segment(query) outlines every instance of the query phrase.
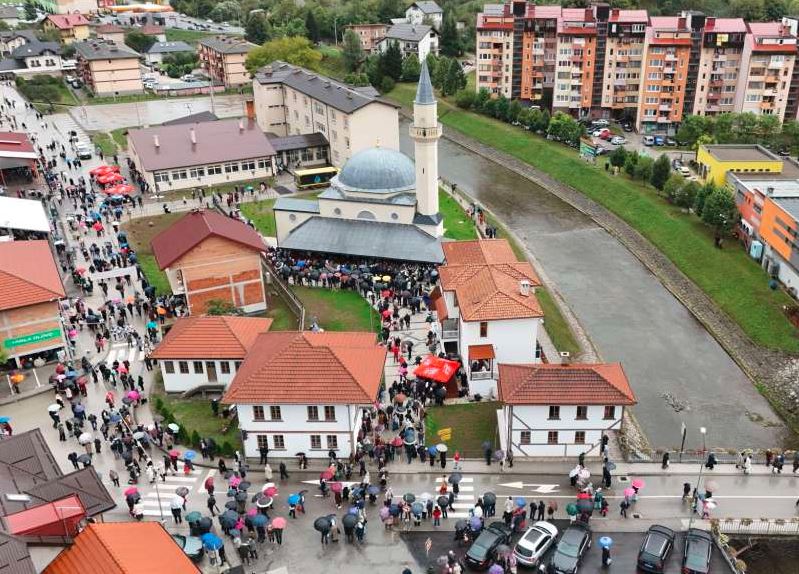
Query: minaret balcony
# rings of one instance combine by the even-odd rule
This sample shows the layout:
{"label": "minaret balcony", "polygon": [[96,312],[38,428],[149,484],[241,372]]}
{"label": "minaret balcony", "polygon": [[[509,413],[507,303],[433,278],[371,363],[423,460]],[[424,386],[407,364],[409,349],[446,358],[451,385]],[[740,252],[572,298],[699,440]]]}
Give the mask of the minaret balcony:
{"label": "minaret balcony", "polygon": [[415,140],[432,140],[439,139],[442,134],[442,125],[438,122],[436,126],[428,127],[420,127],[412,125],[409,128],[410,137]]}

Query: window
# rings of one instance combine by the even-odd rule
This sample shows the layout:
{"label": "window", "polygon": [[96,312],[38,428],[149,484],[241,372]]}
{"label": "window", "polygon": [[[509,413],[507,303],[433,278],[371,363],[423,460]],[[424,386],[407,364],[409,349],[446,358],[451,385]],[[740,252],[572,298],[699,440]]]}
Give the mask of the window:
{"label": "window", "polygon": [[179,370],[181,374],[189,374],[189,370],[188,363],[187,361],[179,361],[178,363],[179,367]]}
{"label": "window", "polygon": [[273,449],[276,450],[285,450],[285,445],[284,436],[282,435],[273,435]]}
{"label": "window", "polygon": [[207,171],[208,175],[217,175],[222,173],[222,166],[218,164],[214,165],[208,166]]}
{"label": "window", "polygon": [[257,444],[259,449],[265,448],[269,448],[268,441],[268,436],[266,435],[257,435]]}
{"label": "window", "polygon": [[202,374],[203,372],[203,365],[202,361],[193,361],[193,368],[194,374]]}
{"label": "window", "polygon": [[169,182],[169,177],[168,172],[155,172],[154,175],[154,181],[157,183],[165,183]]}
{"label": "window", "polygon": [[320,449],[322,448],[321,441],[321,435],[310,435],[310,441],[311,449]]}
{"label": "window", "polygon": [[480,330],[480,338],[484,338],[488,336],[488,322],[480,322],[479,328]]}
{"label": "window", "polygon": [[615,415],[615,406],[605,406],[604,409],[604,417],[602,417],[606,420],[613,420],[616,418]]}
{"label": "window", "polygon": [[175,170],[177,171],[172,171],[172,179],[175,180],[182,180],[187,179],[188,175],[186,170]]}
{"label": "window", "polygon": [[164,361],[164,365],[165,373],[172,374],[175,372],[174,367],[174,363],[171,361]]}
{"label": "window", "polygon": [[325,420],[328,421],[335,421],[335,407],[333,406],[325,406],[324,408],[324,412]]}
{"label": "window", "polygon": [[224,169],[225,173],[239,172],[239,165],[240,164],[231,162],[232,163],[228,163],[224,164]]}
{"label": "window", "polygon": [[307,417],[309,421],[317,421],[319,420],[319,416],[318,407],[314,405],[307,407]]}
{"label": "window", "polygon": [[549,420],[559,420],[560,418],[560,406],[555,405],[551,405],[550,407],[549,405],[549,417],[548,415]]}
{"label": "window", "polygon": [[254,160],[248,160],[241,163],[241,167],[242,171],[244,171],[248,170],[253,171],[256,169],[256,165]]}
{"label": "window", "polygon": [[321,122],[316,122],[316,127],[317,131],[319,131],[323,133],[326,133],[326,125]]}
{"label": "window", "polygon": [[235,361],[235,368],[237,372],[240,369],[241,365],[241,361]]}
{"label": "window", "polygon": [[253,420],[258,421],[265,421],[265,416],[264,407],[257,405],[253,407]]}
{"label": "window", "polygon": [[203,177],[205,174],[205,169],[203,168],[192,168],[189,170],[189,174],[191,178],[195,178]]}
{"label": "window", "polygon": [[575,441],[574,439],[575,444],[585,444],[585,431],[576,431],[575,434]]}
{"label": "window", "polygon": [[330,450],[337,450],[338,448],[337,437],[336,435],[327,435],[326,437],[327,449]]}
{"label": "window", "polygon": [[281,413],[281,407],[279,406],[271,406],[269,407],[270,411],[270,419],[274,421],[278,421],[282,420]]}
{"label": "window", "polygon": [[547,440],[547,444],[553,445],[554,444],[558,444],[558,431],[548,431]]}
{"label": "window", "polygon": [[527,430],[522,430],[521,433],[520,439],[520,443],[524,445],[529,445],[531,442],[531,431]]}
{"label": "window", "polygon": [[222,374],[230,374],[230,363],[227,361],[220,361],[220,369]]}
{"label": "window", "polygon": [[576,419],[579,420],[587,420],[588,408],[587,406],[577,406],[576,413]]}

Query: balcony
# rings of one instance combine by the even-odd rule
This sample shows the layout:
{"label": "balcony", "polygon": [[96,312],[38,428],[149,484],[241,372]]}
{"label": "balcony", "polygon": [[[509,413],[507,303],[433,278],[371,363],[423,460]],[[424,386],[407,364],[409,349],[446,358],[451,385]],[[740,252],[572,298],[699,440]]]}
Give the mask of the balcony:
{"label": "balcony", "polygon": [[434,127],[422,127],[410,126],[409,131],[410,137],[414,139],[418,138],[419,139],[440,138],[442,134],[442,128],[441,123]]}
{"label": "balcony", "polygon": [[670,124],[672,121],[669,116],[658,116],[657,119],[657,123],[660,124]]}
{"label": "balcony", "polygon": [[498,378],[498,371],[476,371],[470,373],[470,380],[474,381],[479,380],[493,380]]}
{"label": "balcony", "polygon": [[663,71],[664,74],[672,74],[672,76],[675,72],[675,68],[673,66],[669,66],[664,68]]}
{"label": "balcony", "polygon": [[658,106],[658,110],[662,112],[669,112],[673,109],[672,108],[671,104],[662,104]]}
{"label": "balcony", "polygon": [[673,62],[677,61],[677,56],[674,54],[670,54],[670,53],[665,55],[665,61],[669,62]]}

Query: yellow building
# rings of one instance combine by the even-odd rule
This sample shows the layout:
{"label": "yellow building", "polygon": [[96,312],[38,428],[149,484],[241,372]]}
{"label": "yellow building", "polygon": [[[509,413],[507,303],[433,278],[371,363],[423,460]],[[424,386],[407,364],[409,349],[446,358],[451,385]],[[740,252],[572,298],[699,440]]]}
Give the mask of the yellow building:
{"label": "yellow building", "polygon": [[704,182],[710,181],[719,186],[724,185],[727,172],[742,173],[760,173],[781,174],[783,169],[783,159],[759,145],[733,145],[701,145],[697,151],[696,160],[699,165],[698,173]]}
{"label": "yellow building", "polygon": [[79,13],[77,14],[49,14],[42,23],[42,27],[45,32],[54,30],[58,32],[61,42],[67,44],[88,39],[90,35],[90,22],[86,17]]}

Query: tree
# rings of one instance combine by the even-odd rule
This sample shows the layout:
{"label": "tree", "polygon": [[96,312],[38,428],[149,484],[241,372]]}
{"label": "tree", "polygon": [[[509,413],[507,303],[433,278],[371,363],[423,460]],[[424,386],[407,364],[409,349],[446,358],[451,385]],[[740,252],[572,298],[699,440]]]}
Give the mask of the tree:
{"label": "tree", "polygon": [[663,194],[670,203],[676,203],[676,199],[680,193],[680,189],[686,182],[685,178],[677,174],[672,174],[666,182],[663,188]]}
{"label": "tree", "polygon": [[491,100],[489,91],[485,88],[481,88],[478,92],[473,106],[476,111],[482,111],[486,103]]}
{"label": "tree", "polygon": [[216,4],[210,13],[209,17],[216,22],[231,21],[237,20],[240,14],[241,8],[238,2],[234,0],[226,0]]}
{"label": "tree", "polygon": [[697,182],[691,181],[685,181],[683,185],[678,189],[673,200],[674,204],[682,208],[687,209],[693,207],[698,193],[701,187]]}
{"label": "tree", "polygon": [[322,57],[318,51],[314,50],[309,39],[302,37],[285,37],[269,41],[258,47],[251,50],[247,57],[245,65],[247,70],[252,74],[260,68],[276,60],[280,60],[285,62],[312,70],[317,70]]}
{"label": "tree", "polygon": [[780,21],[788,12],[787,2],[783,0],[764,0],[764,7],[765,19],[768,21]]}
{"label": "tree", "polygon": [[32,0],[26,0],[24,6],[25,20],[30,21],[36,21],[37,17],[36,3]]}
{"label": "tree", "polygon": [[764,20],[765,17],[764,0],[732,0],[729,4],[732,16],[743,18],[744,20],[756,22]]}
{"label": "tree", "polygon": [[637,151],[633,151],[628,153],[625,160],[624,169],[626,174],[632,178],[635,174],[635,169],[637,164],[640,157]]}
{"label": "tree", "polygon": [[574,144],[578,142],[580,137],[583,133],[583,126],[576,121],[572,116],[561,112],[557,112],[551,117],[548,128],[548,132],[555,140],[570,144]]}
{"label": "tree", "polygon": [[206,315],[218,316],[221,315],[240,315],[241,311],[229,301],[221,299],[210,299],[206,305]]}
{"label": "tree", "polygon": [[140,53],[144,53],[156,42],[156,38],[153,36],[146,35],[138,31],[131,31],[125,35],[125,44],[134,50]]}
{"label": "tree", "polygon": [[308,10],[306,14],[305,25],[306,31],[307,29],[308,36],[314,44],[318,43],[320,39],[320,33],[319,26],[312,10]]}
{"label": "tree", "polygon": [[450,10],[444,16],[439,43],[439,49],[441,54],[451,57],[455,57],[461,54],[460,38],[454,16]]}
{"label": "tree", "polygon": [[611,165],[615,167],[622,168],[625,164],[627,153],[624,147],[618,146],[609,156],[609,160]]}
{"label": "tree", "polygon": [[349,85],[357,87],[366,86],[370,85],[370,83],[368,75],[364,73],[349,73],[344,78],[344,82]]}
{"label": "tree", "polygon": [[505,119],[508,123],[514,123],[518,122],[520,115],[522,111],[522,107],[518,99],[514,99],[511,103],[508,110],[507,115]]}
{"label": "tree", "polygon": [[662,190],[671,172],[671,166],[669,158],[666,154],[661,154],[652,166],[652,172],[650,182],[657,190]]}
{"label": "tree", "polygon": [[387,22],[393,18],[398,18],[403,16],[405,10],[403,2],[400,0],[379,0],[377,7],[377,11],[378,21],[383,22]]}
{"label": "tree", "polygon": [[684,118],[676,135],[676,138],[678,142],[693,146],[699,137],[707,132],[708,128],[708,122],[706,116],[689,115]]}
{"label": "tree", "polygon": [[706,224],[714,228],[716,245],[717,247],[721,247],[721,241],[724,236],[729,234],[737,222],[738,218],[738,213],[734,198],[730,192],[723,188],[715,188],[705,199],[701,217]]}
{"label": "tree", "polygon": [[184,75],[192,72],[197,66],[198,62],[198,58],[197,54],[193,52],[181,53],[168,54],[163,57],[162,68],[170,78],[179,78]]}
{"label": "tree", "polygon": [[299,18],[293,18],[282,24],[273,26],[273,37],[277,38],[292,37],[304,37],[308,35],[307,29],[303,20]]}
{"label": "tree", "polygon": [[357,71],[364,57],[364,53],[360,39],[356,33],[349,28],[345,33],[343,39],[343,46],[342,55],[346,68],[350,72]]}
{"label": "tree", "polygon": [[396,82],[400,80],[402,75],[402,56],[399,45],[396,41],[391,41],[386,50],[381,56],[380,60],[382,75],[387,76]]}
{"label": "tree", "polygon": [[405,57],[402,64],[402,80],[406,82],[417,82],[419,79],[421,67],[418,57],[414,52]]}
{"label": "tree", "polygon": [[473,108],[477,99],[478,94],[470,90],[462,90],[457,92],[455,97],[456,105],[462,109],[469,110]]}
{"label": "tree", "polygon": [[382,55],[375,54],[368,56],[363,67],[364,68],[370,84],[375,87],[379,87],[382,81],[383,76],[381,60],[382,60]]}
{"label": "tree", "polygon": [[431,80],[434,86],[439,89],[443,89],[449,70],[449,58],[445,56],[441,56],[437,58],[434,72],[431,72]]}
{"label": "tree", "polygon": [[383,78],[380,84],[380,90],[383,94],[391,92],[395,86],[395,82],[390,76],[386,75]]}
{"label": "tree", "polygon": [[247,40],[255,44],[261,45],[265,42],[270,39],[271,33],[271,27],[268,18],[264,12],[256,12],[248,17],[245,29],[245,36]]}
{"label": "tree", "polygon": [[653,171],[654,161],[651,157],[645,156],[640,156],[636,164],[634,170],[634,177],[644,182],[647,182],[651,180]]}
{"label": "tree", "polygon": [[446,74],[443,85],[441,87],[442,95],[447,96],[455,94],[457,91],[466,87],[466,79],[461,64],[454,58],[450,58]]}

